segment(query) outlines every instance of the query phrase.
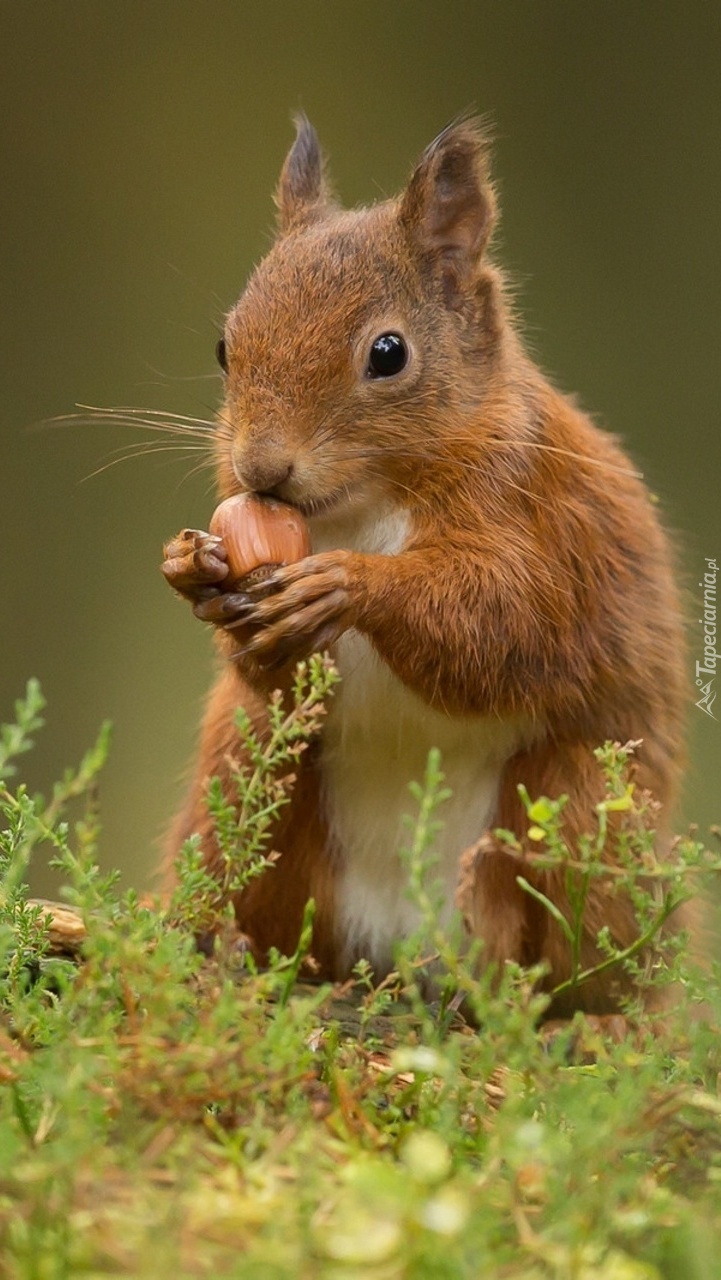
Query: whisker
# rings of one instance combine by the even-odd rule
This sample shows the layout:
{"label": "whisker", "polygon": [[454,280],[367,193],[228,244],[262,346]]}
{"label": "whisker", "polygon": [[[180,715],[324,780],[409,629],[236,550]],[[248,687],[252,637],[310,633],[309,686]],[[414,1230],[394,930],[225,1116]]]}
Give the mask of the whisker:
{"label": "whisker", "polygon": [[179,436],[188,436],[207,441],[218,432],[219,422],[224,433],[226,426],[221,418],[213,421],[176,414],[169,414],[154,410],[126,407],[103,407],[79,405],[85,412],[62,415],[35,425],[35,430],[83,425],[121,426]]}
{"label": "whisker", "polygon": [[199,423],[210,426],[215,425],[207,420],[167,411],[138,406],[96,406],[88,404],[78,403],[77,408],[102,413],[120,413],[130,415],[140,415],[165,419],[174,419],[186,422]]}
{"label": "whisker", "polygon": [[206,448],[205,444],[184,442],[171,443],[160,440],[143,441],[135,441],[116,447],[108,452],[108,456],[124,454],[129,457],[162,452],[197,452],[212,457],[212,453]]}
{"label": "whisker", "polygon": [[[642,480],[644,474],[633,467],[611,462],[540,440],[521,439],[510,435],[497,438],[484,433],[483,426],[478,426],[460,434],[447,435],[441,430],[441,438],[431,445],[432,456],[443,456],[444,449],[462,444],[481,451],[512,451],[535,450],[590,465],[605,472]],[[339,436],[342,431],[341,425],[327,424],[327,418],[315,424],[312,431],[308,433],[314,444],[321,445]],[[422,430],[426,426],[432,431],[438,429],[440,415],[436,413],[422,413],[424,396],[420,395],[414,400],[417,427]],[[404,444],[408,427],[401,423],[396,426],[391,415],[383,425],[383,432],[390,445],[397,441]],[[433,401],[434,396],[427,396],[427,403]]]}
{"label": "whisker", "polygon": [[179,483],[183,483],[209,467],[212,467],[212,477],[210,485],[206,492],[207,493],[215,489],[215,471],[212,459],[206,459],[199,462],[189,470]]}
{"label": "whisker", "polygon": [[586,454],[582,454],[538,441],[508,439],[500,441],[490,440],[483,442],[487,445],[495,446],[501,449],[534,449],[563,456],[573,460],[595,466],[601,469],[634,478],[643,479],[643,474],[635,469],[604,461]]}
{"label": "whisker", "polygon": [[[117,465],[141,457],[155,455],[161,453],[173,453],[177,456],[183,453],[196,452],[205,452],[202,446],[182,444],[172,445],[159,442],[137,442],[133,445],[128,445],[112,452],[119,456],[112,456],[81,479],[81,483],[94,478]],[[200,465],[214,466],[214,459],[209,455]]]}
{"label": "whisker", "polygon": [[76,407],[94,414],[107,415],[112,418],[118,415],[125,416],[130,420],[138,417],[142,419],[169,420],[177,421],[183,424],[191,424],[210,429],[215,429],[216,421],[167,411],[135,406],[96,406],[79,403]]}
{"label": "whisker", "polygon": [[[138,421],[129,422],[119,419],[113,424],[108,424],[140,429],[145,433],[157,434],[175,441],[174,445],[168,446],[180,448],[185,444],[195,444],[198,449],[204,449],[208,452],[213,451],[213,440],[207,431],[201,431],[196,428],[183,428],[177,424],[169,425],[164,428],[159,424],[152,422],[148,424]],[[139,448],[146,444],[152,443],[161,444],[161,439],[153,442],[144,439],[132,443]],[[127,448],[132,447],[128,443]]]}
{"label": "whisker", "polygon": [[136,385],[141,386],[153,386],[165,389],[175,383],[186,383],[212,380],[219,383],[223,377],[220,372],[192,375],[182,375],[170,374],[147,363],[146,368],[149,374],[153,375],[158,381],[145,380]]}

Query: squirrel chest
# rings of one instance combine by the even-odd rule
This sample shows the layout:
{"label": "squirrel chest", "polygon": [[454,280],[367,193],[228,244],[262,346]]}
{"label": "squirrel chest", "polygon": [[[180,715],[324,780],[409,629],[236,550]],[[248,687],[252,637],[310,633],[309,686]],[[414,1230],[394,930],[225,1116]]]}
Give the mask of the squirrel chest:
{"label": "squirrel chest", "polygon": [[[377,974],[391,967],[393,942],[418,927],[417,913],[407,895],[408,874],[400,852],[410,846],[418,808],[409,788],[412,781],[423,783],[429,750],[440,749],[445,783],[451,793],[436,814],[441,825],[430,852],[438,859],[429,879],[439,880],[447,919],[454,905],[458,874],[458,851],[469,846],[492,819],[502,767],[521,739],[521,725],[491,717],[447,715],[430,706],[395,675],[366,638],[353,629],[342,636],[332,651],[342,679],[330,704],[322,738],[321,773],[324,807],[334,856],[339,860],[336,894],[337,934],[349,968],[362,956],[370,960]],[[403,550],[411,528],[411,516],[403,508],[397,508],[347,521],[315,525],[312,535],[314,552],[341,548],[392,556]]]}

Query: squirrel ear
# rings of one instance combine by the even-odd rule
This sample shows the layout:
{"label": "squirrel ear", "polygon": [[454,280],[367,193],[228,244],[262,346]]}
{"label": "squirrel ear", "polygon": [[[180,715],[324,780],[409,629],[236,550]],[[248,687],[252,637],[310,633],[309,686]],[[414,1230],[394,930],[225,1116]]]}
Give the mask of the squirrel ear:
{"label": "squirrel ear", "polygon": [[333,204],[325,174],[325,163],[316,132],[305,115],[299,112],[294,118],[296,137],[283,165],[275,197],[281,234],[319,219]]}
{"label": "squirrel ear", "polygon": [[423,154],[401,199],[399,218],[411,239],[422,253],[437,259],[456,287],[473,277],[475,267],[489,240],[495,217],[495,198],[489,175],[490,139],[479,120],[462,120],[448,126],[430,145]]}

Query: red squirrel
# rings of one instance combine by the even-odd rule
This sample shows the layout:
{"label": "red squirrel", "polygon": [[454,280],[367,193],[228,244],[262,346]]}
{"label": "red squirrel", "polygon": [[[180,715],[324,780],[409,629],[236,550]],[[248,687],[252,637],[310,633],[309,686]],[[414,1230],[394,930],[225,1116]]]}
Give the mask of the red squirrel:
{"label": "red squirrel", "polygon": [[[229,587],[226,550],[219,539],[188,529],[165,546],[165,577],[217,633],[223,668],[208,702],[194,782],[173,834],[173,851],[197,831],[211,870],[219,860],[204,796],[209,777],[228,778],[228,756],[239,752],[233,713],[241,704],[262,728],[269,691],[289,686],[296,661],[327,648],[342,675],[320,737],[301,758],[295,788],[272,839],[279,860],[244,890],[235,903],[238,924],[259,952],[295,949],[306,900],[317,902],[313,951],[322,975],[341,980],[365,956],[379,978],[392,966],[393,945],[417,924],[398,851],[408,839],[401,819],[412,807],[407,784],[423,776],[428,750],[437,746],[452,798],[443,804],[438,871],[452,907],[462,852],[477,843],[469,917],[486,962],[546,963],[548,990],[569,976],[569,943],[551,914],[516,882],[520,870],[567,914],[563,869],[533,873],[491,834],[498,827],[527,842],[528,821],[517,784],[536,796],[569,796],[564,812],[566,841],[595,828],[602,781],[592,750],[606,740],[639,740],[636,780],[668,811],[679,780],[684,696],[682,627],[669,546],[643,482],[616,441],[549,383],[522,345],[501,271],[488,252],[496,211],[486,131],[473,119],[452,124],[427,147],[401,196],[364,209],[343,210],[330,190],[316,133],[302,117],[277,188],[278,236],[228,316],[217,353],[225,376],[225,402],[216,438],[219,497],[250,490],[295,505],[309,521],[313,553],[272,573],[273,593],[255,601]],[[588,902],[582,964],[594,964],[598,930],[606,924],[618,945],[631,943],[636,928],[629,903],[596,882]],[[576,989],[568,1007],[603,1013],[616,1007],[619,976],[609,971]]]}

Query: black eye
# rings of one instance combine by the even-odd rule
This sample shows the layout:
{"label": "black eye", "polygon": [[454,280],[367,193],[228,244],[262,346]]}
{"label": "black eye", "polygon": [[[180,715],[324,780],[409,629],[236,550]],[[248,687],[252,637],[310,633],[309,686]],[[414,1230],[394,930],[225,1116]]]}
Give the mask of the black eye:
{"label": "black eye", "polygon": [[221,338],[216,345],[215,352],[217,360],[223,372],[227,374],[228,370],[227,362],[226,345],[225,340]]}
{"label": "black eye", "polygon": [[406,366],[408,359],[408,349],[403,339],[397,333],[383,333],[374,340],[370,350],[367,373],[370,378],[387,378],[398,374]]}

